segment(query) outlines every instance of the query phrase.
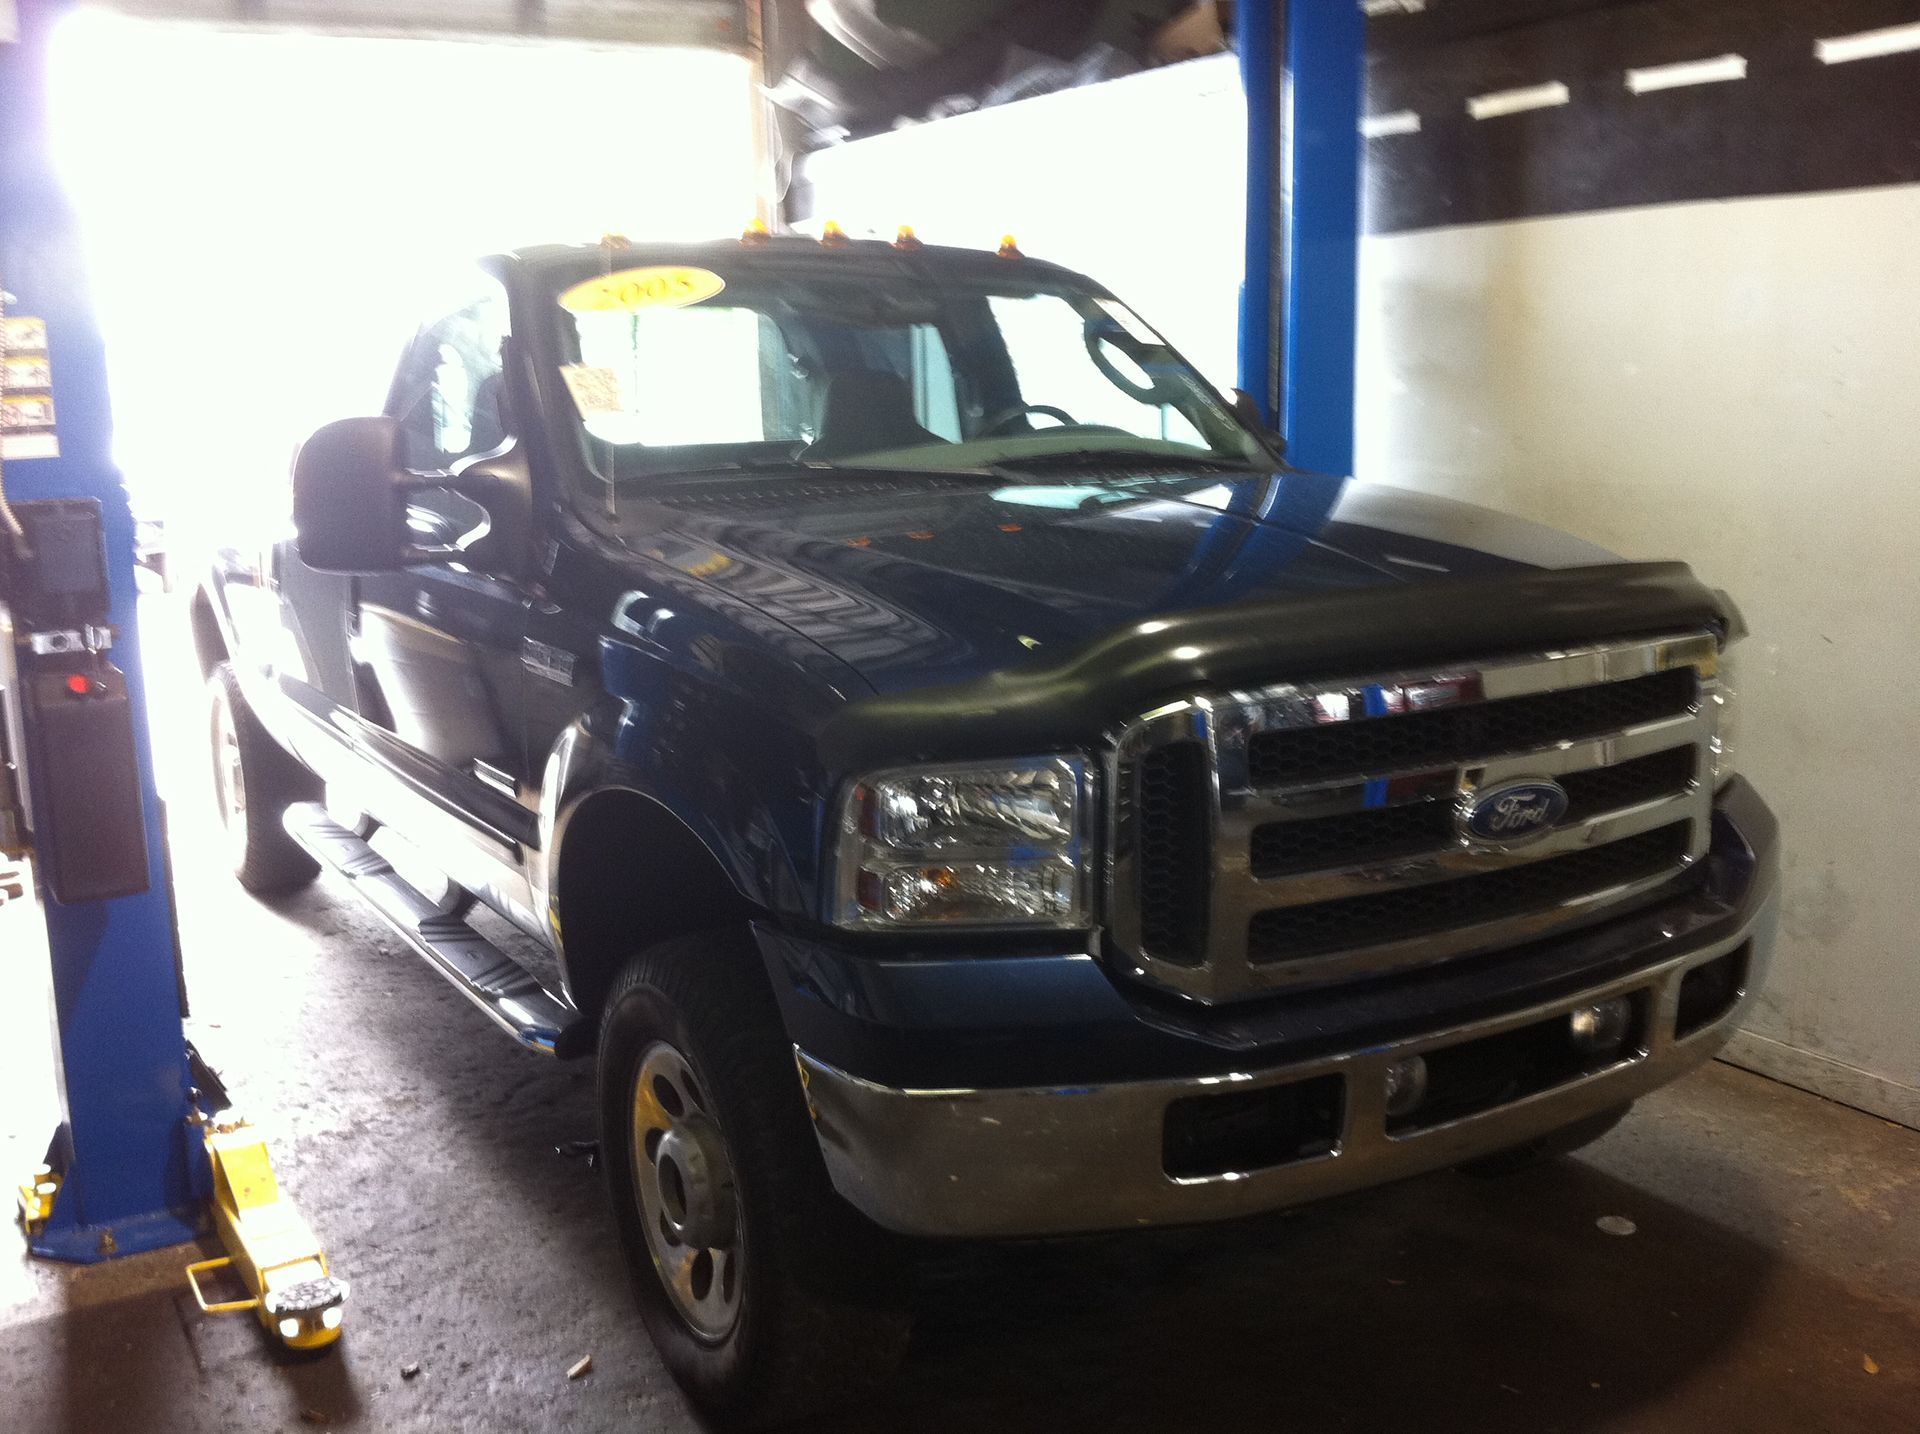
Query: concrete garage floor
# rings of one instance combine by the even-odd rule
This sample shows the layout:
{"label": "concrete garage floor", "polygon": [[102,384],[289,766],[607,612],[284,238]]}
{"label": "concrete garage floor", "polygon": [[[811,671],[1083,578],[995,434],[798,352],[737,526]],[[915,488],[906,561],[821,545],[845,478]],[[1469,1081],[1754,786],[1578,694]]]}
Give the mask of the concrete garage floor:
{"label": "concrete garage floor", "polygon": [[[1725,1066],[1713,1066],[1646,1101],[1622,1127],[1580,1157],[1498,1183],[1443,1174],[1342,1203],[1235,1227],[1046,1246],[947,1251],[929,1263],[919,1287],[920,1328],[907,1370],[884,1402],[811,1427],[854,1434],[906,1431],[1422,1431],[1906,1431],[1920,1428],[1920,1135]],[[378,1430],[697,1429],[631,1311],[597,1175],[552,1148],[591,1133],[590,1069],[521,1053],[329,880],[274,907],[255,902],[199,857],[210,850],[199,711],[173,605],[149,613],[153,667],[173,687],[158,702],[195,1037],[248,1109],[269,1125],[281,1176],[354,1286],[343,1344],[315,1360],[284,1357],[249,1317],[203,1318],[182,1285],[183,1248],[83,1270],[30,1262],[0,1234],[0,1427],[9,1433],[340,1428]],[[37,1161],[51,1122],[45,1054],[33,1032],[0,1052],[0,1172],[11,1178]],[[0,911],[0,945],[15,983],[44,970],[31,911]],[[1627,1238],[1595,1226],[1607,1214],[1636,1222]],[[591,1352],[594,1372],[570,1383],[565,1369]]]}

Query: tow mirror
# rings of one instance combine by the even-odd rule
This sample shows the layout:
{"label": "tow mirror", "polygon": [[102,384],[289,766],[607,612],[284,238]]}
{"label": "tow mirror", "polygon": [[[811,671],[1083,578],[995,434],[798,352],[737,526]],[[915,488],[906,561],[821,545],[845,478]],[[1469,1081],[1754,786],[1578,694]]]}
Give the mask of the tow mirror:
{"label": "tow mirror", "polygon": [[405,488],[410,476],[401,461],[399,425],[391,417],[358,417],[333,422],[316,431],[299,450],[293,464],[293,510],[300,562],[318,571],[352,574],[395,570],[407,565],[409,550],[405,513]]}

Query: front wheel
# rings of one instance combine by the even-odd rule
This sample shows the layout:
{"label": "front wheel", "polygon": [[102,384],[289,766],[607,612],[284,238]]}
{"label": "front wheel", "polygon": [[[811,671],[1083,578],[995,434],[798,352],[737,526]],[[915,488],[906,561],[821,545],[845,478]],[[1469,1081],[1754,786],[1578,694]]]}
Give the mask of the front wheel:
{"label": "front wheel", "polygon": [[888,1238],[833,1194],[813,1135],[792,1054],[746,932],[724,931],[662,943],[635,956],[615,984],[603,1013],[598,1063],[601,1145],[620,1240],[643,1319],[670,1372],[704,1412],[734,1427],[759,1427],[846,1402],[890,1375],[904,1352],[909,1324],[900,1295],[899,1265]]}

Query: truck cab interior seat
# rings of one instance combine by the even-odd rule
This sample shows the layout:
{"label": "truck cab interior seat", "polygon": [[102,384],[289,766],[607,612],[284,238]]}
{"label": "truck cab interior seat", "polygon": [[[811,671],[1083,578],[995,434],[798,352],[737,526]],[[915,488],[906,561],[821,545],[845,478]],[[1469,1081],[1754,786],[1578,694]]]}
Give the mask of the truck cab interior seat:
{"label": "truck cab interior seat", "polygon": [[916,421],[911,390],[904,379],[890,372],[863,369],[836,372],[828,378],[817,440],[809,447],[807,456],[822,459],[948,442]]}

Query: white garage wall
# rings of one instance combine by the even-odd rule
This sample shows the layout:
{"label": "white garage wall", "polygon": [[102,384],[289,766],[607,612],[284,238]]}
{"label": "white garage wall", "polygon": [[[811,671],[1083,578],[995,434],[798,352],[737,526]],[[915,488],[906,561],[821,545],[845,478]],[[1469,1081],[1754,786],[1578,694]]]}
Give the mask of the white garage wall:
{"label": "white garage wall", "polygon": [[1220,55],[883,134],[809,155],[802,166],[811,224],[834,218],[855,235],[891,238],[900,223],[910,223],[926,242],[992,249],[1011,230],[1025,253],[1089,273],[1135,307],[1219,386],[1230,389],[1236,380],[1237,310],[1243,247],[1245,112],[1236,58]]}
{"label": "white garage wall", "polygon": [[1920,549],[1920,185],[1846,192],[1676,205],[1370,237],[1362,244],[1357,466],[1361,474],[1490,504],[1581,534],[1634,558],[1681,557],[1740,601],[1754,634],[1739,654],[1741,763],[1782,816],[1786,845],[1784,925],[1773,977],[1732,1055],[1742,1063],[1920,1127],[1920,842],[1909,805],[1920,760]]}

